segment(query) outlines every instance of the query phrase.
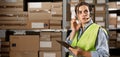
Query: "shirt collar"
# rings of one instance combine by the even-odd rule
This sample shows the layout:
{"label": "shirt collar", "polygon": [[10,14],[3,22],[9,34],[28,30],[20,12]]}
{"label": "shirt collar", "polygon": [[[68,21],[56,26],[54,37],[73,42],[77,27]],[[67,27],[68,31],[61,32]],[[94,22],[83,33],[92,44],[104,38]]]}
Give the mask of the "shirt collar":
{"label": "shirt collar", "polygon": [[84,29],[85,31],[87,27],[93,23],[92,19],[91,18],[89,22],[85,24]]}

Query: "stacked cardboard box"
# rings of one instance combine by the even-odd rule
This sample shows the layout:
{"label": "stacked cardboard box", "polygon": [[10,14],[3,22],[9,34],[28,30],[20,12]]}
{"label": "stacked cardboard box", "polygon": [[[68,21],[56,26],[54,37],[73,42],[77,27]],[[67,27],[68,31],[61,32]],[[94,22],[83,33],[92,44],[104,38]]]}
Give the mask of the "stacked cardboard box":
{"label": "stacked cardboard box", "polygon": [[[32,2],[28,3],[28,12],[29,24],[28,22],[29,26],[27,26],[31,29],[61,29],[62,27],[61,22],[62,24],[61,20],[62,22],[62,2],[53,2],[55,3],[49,2]],[[39,26],[34,26],[37,25]]]}
{"label": "stacked cardboard box", "polygon": [[61,45],[59,43],[58,44],[56,40],[62,40],[61,35],[62,37],[61,32],[40,32],[40,47],[39,51],[40,49],[39,54],[40,56],[38,57],[61,57]]}
{"label": "stacked cardboard box", "polygon": [[9,57],[9,50],[10,52],[9,42],[5,41],[5,38],[0,38],[0,46],[1,44],[0,49],[0,57]]}
{"label": "stacked cardboard box", "polygon": [[62,9],[63,9],[62,5],[63,7],[62,2],[53,2],[55,3],[51,3],[52,8],[51,9],[52,18],[50,20],[50,29],[62,29],[62,16],[63,14],[62,11],[63,13]]}
{"label": "stacked cardboard box", "polygon": [[120,48],[120,33],[117,33],[117,40],[116,47],[119,48]]}
{"label": "stacked cardboard box", "polygon": [[10,57],[38,57],[39,43],[39,35],[11,35],[10,38]]}
{"label": "stacked cardboard box", "polygon": [[109,28],[112,29],[116,29],[117,23],[117,14],[115,13],[109,13]]}
{"label": "stacked cardboard box", "polygon": [[116,47],[117,37],[117,32],[115,31],[109,31],[109,37],[110,35],[109,43],[109,47]]}
{"label": "stacked cardboard box", "polygon": [[95,23],[99,24],[100,25],[105,28],[106,26],[105,27],[106,23],[106,5],[104,4],[96,4],[95,7]]}
{"label": "stacked cardboard box", "polygon": [[0,22],[0,29],[26,29],[26,24],[27,26],[26,22],[27,24],[27,12],[24,12],[23,9],[23,0],[2,0],[2,2],[0,2],[0,19],[1,17]]}

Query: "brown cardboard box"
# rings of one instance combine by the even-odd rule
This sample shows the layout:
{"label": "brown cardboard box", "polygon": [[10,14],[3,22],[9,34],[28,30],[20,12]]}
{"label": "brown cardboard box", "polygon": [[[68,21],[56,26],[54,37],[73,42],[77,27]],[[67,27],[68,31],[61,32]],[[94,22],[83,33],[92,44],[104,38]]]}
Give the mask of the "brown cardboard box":
{"label": "brown cardboard box", "polygon": [[32,20],[28,22],[28,28],[31,29],[49,29],[49,20]]}
{"label": "brown cardboard box", "polygon": [[62,10],[63,6],[62,8],[62,2],[55,2],[50,5],[52,5],[52,9],[51,7],[52,14],[58,14],[62,15]]}
{"label": "brown cardboard box", "polygon": [[109,31],[109,33],[110,39],[117,40],[117,32],[115,31]]}
{"label": "brown cardboard box", "polygon": [[16,3],[17,2],[21,3],[25,0],[0,0],[0,2],[5,2],[3,3],[8,2],[12,2]]}
{"label": "brown cardboard box", "polygon": [[103,21],[98,21],[94,22],[101,26],[105,28],[105,22]]}
{"label": "brown cardboard box", "polygon": [[51,32],[51,40],[54,41],[58,40],[62,40],[62,33],[60,32]]}
{"label": "brown cardboard box", "polygon": [[105,4],[106,2],[106,0],[97,0],[96,3],[99,4]]}
{"label": "brown cardboard box", "polygon": [[56,41],[40,41],[40,51],[60,51],[61,49],[61,45]]}
{"label": "brown cardboard box", "polygon": [[108,10],[117,10],[117,3],[115,2],[109,2],[108,5]]}
{"label": "brown cardboard box", "polygon": [[105,13],[96,13],[95,16],[95,21],[101,21],[105,22],[105,16],[106,18]]}
{"label": "brown cardboard box", "polygon": [[61,51],[40,51],[39,54],[40,56],[38,57],[62,57]]}
{"label": "brown cardboard box", "polygon": [[120,49],[120,41],[117,41],[117,45],[116,43],[118,49],[119,47]]}
{"label": "brown cardboard box", "polygon": [[116,13],[113,13],[109,14],[109,28],[113,29],[116,28],[117,24],[117,14]]}
{"label": "brown cardboard box", "polygon": [[9,47],[10,43],[6,41],[2,41],[1,44],[2,47]]}
{"label": "brown cardboard box", "polygon": [[106,9],[106,5],[95,5],[95,13],[104,13],[105,15]]}
{"label": "brown cardboard box", "polygon": [[78,0],[70,0],[70,2],[81,2]]}
{"label": "brown cardboard box", "polygon": [[56,14],[52,14],[52,18],[49,20],[59,20],[59,21],[63,19],[62,15]]}
{"label": "brown cardboard box", "polygon": [[10,35],[10,50],[13,51],[38,51],[39,49],[39,35]]}
{"label": "brown cardboard box", "polygon": [[0,12],[4,12],[2,11],[7,12],[7,11],[10,12],[17,12],[15,13],[19,12],[23,12],[23,8],[0,8]]}
{"label": "brown cardboard box", "polygon": [[52,7],[51,9],[52,19],[50,20],[62,20],[62,14],[63,16],[62,11],[63,6],[62,8],[62,2],[53,2],[55,3],[51,3]]}
{"label": "brown cardboard box", "polygon": [[51,8],[51,3],[49,2],[29,2],[28,5],[28,11],[35,11],[44,10],[47,11],[45,10],[49,11]]}
{"label": "brown cardboard box", "polygon": [[0,12],[6,11],[9,12],[17,12],[21,11],[22,13],[23,9],[23,3],[0,3]]}
{"label": "brown cardboard box", "polygon": [[95,4],[95,0],[84,0],[84,2],[86,2],[90,4]]}
{"label": "brown cardboard box", "polygon": [[117,28],[120,28],[120,21],[117,21]]}
{"label": "brown cardboard box", "polygon": [[120,9],[120,2],[117,1],[117,9]]}
{"label": "brown cardboard box", "polygon": [[2,50],[0,52],[9,52],[10,50],[10,48],[8,47],[4,47],[0,49]]}
{"label": "brown cardboard box", "polygon": [[18,52],[14,51],[10,51],[10,57],[38,57],[38,51],[33,51],[35,52],[31,51],[21,51],[23,52],[19,51],[20,52],[16,51]]}
{"label": "brown cardboard box", "polygon": [[55,20],[50,20],[50,29],[61,29],[62,27],[62,23],[61,22],[63,21]]}
{"label": "brown cardboard box", "polygon": [[52,41],[61,40],[62,39],[62,35],[61,32],[40,32],[40,41]]}
{"label": "brown cardboard box", "polygon": [[109,47],[116,47],[116,41],[114,40],[110,40],[109,43]]}
{"label": "brown cardboard box", "polygon": [[13,25],[15,26],[11,25],[0,25],[0,29],[13,29],[11,30],[18,29],[16,30],[21,29],[28,29],[27,25]]}
{"label": "brown cardboard box", "polygon": [[50,41],[51,40],[50,36],[51,37],[50,33],[52,32],[40,32],[40,41]]}
{"label": "brown cardboard box", "polygon": [[50,13],[47,11],[32,11],[34,12],[29,12],[28,15],[29,20],[50,20],[52,17],[51,13]]}

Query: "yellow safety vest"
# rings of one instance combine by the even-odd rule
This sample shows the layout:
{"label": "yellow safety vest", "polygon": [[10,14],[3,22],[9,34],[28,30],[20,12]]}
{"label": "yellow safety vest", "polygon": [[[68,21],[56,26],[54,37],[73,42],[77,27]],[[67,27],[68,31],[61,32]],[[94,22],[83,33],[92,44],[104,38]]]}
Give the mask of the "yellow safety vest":
{"label": "yellow safety vest", "polygon": [[[76,33],[73,40],[71,45],[72,47],[76,47],[76,46],[80,48],[85,51],[95,51],[96,49],[95,48],[95,44],[98,33],[100,26],[94,23],[90,25],[81,36],[81,37],[78,41],[78,35],[79,33],[78,32],[80,31],[76,32]],[[71,55],[69,55],[69,57],[74,57]]]}

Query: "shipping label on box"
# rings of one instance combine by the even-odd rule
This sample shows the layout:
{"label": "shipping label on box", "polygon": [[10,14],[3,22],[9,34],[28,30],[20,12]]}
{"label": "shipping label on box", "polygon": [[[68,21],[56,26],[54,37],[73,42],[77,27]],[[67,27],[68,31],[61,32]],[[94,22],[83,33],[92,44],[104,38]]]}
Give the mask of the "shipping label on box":
{"label": "shipping label on box", "polygon": [[95,17],[95,21],[104,21],[104,17]]}
{"label": "shipping label on box", "polygon": [[40,41],[40,48],[52,48],[52,42],[50,41]]}
{"label": "shipping label on box", "polygon": [[32,28],[44,28],[44,23],[34,22],[32,22]]}
{"label": "shipping label on box", "polygon": [[61,51],[40,51],[39,54],[40,56],[38,57],[61,57],[62,56]]}
{"label": "shipping label on box", "polygon": [[58,42],[57,44],[57,41],[40,41],[40,51],[60,51],[61,50],[61,46]]}

